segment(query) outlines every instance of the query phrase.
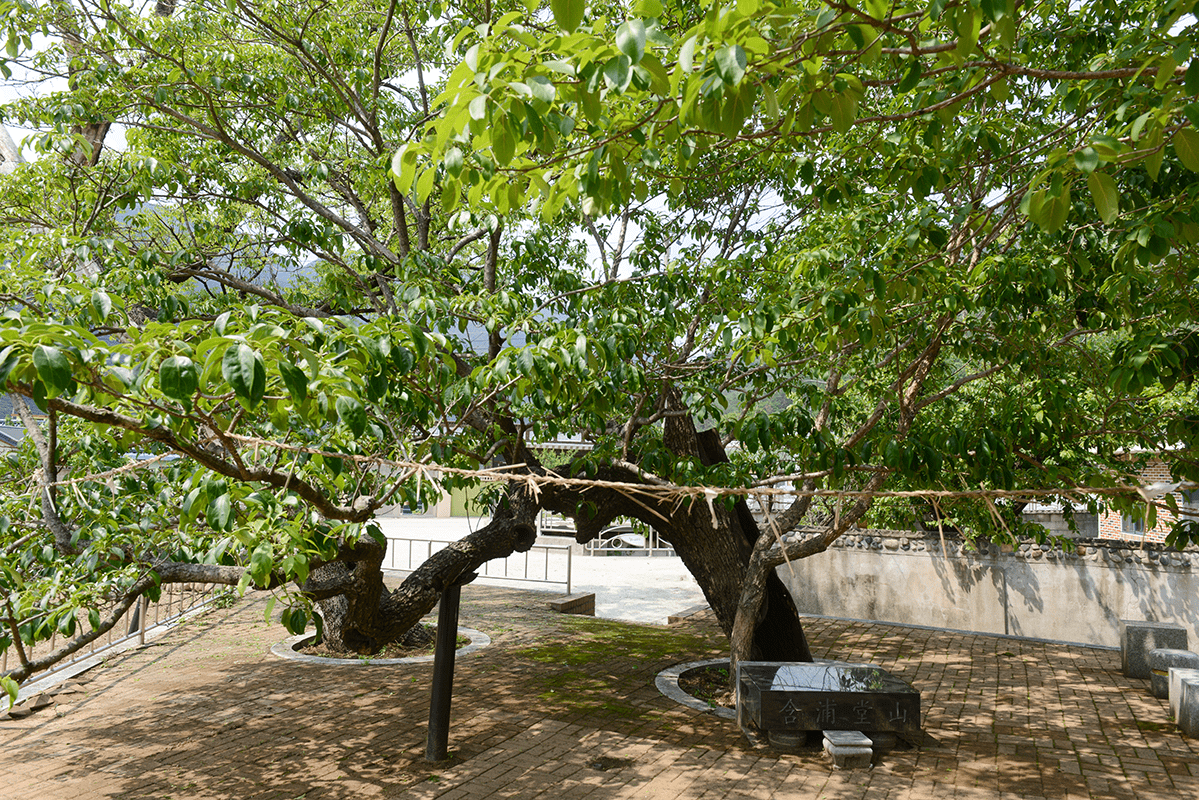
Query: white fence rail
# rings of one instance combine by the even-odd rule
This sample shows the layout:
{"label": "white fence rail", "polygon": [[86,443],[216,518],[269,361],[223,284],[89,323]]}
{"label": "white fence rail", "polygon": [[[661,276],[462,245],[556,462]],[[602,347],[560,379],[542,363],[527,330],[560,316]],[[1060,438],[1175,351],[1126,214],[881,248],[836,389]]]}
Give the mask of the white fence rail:
{"label": "white fence rail", "polygon": [[[164,586],[159,601],[150,603],[144,596],[129,614],[109,631],[66,659],[45,670],[35,673],[26,682],[39,681],[69,669],[80,662],[136,640],[143,645],[148,632],[162,626],[170,625],[186,615],[196,611],[212,602],[226,588],[200,584],[179,584]],[[51,653],[63,643],[63,639],[56,635],[49,640],[26,646],[26,655],[31,660]],[[18,666],[15,647],[9,647],[0,658],[0,675]],[[81,618],[77,623],[78,630],[87,630],[88,621],[81,613]]]}
{"label": "white fence rail", "polygon": [[[567,594],[571,594],[572,568],[572,548],[568,545],[535,544],[529,551],[486,562],[478,571],[480,581],[512,581],[563,586]],[[384,569],[411,572],[432,555],[453,543],[446,540],[387,536],[388,545],[383,564]]]}

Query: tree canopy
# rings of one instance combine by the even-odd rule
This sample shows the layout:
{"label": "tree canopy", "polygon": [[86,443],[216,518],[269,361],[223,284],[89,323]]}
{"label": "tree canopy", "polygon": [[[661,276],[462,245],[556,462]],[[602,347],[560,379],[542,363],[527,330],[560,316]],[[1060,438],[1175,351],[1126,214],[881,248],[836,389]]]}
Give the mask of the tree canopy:
{"label": "tree canopy", "polygon": [[[667,534],[704,589],[737,654],[795,654],[763,632],[802,634],[772,567],[820,551],[868,512],[878,491],[933,490],[973,519],[976,532],[1016,535],[1019,503],[1038,491],[1131,509],[1136,493],[1077,496],[1071,489],[1128,487],[1128,451],[1165,452],[1177,480],[1197,480],[1195,407],[1199,62],[1192,2],[1017,2],[1010,0],[683,3],[343,4],[249,1],[140,4],[4,1],[8,72],[31,90],[4,106],[4,119],[37,131],[27,142],[38,155],[1,178],[0,380],[42,412],[24,414],[29,440],[9,461],[0,573],[8,624],[0,648],[62,634],[77,648],[166,581],[255,585],[283,592],[293,630],[318,614],[347,647],[402,634],[465,572],[531,543],[538,509],[569,514],[585,541],[618,516],[634,516]],[[400,500],[416,506],[494,464],[512,478],[490,525],[424,565],[392,593],[381,588],[375,511]],[[593,447],[551,470],[533,444],[578,434]],[[758,529],[744,498],[796,491]],[[1173,544],[1199,538],[1180,523]]]}

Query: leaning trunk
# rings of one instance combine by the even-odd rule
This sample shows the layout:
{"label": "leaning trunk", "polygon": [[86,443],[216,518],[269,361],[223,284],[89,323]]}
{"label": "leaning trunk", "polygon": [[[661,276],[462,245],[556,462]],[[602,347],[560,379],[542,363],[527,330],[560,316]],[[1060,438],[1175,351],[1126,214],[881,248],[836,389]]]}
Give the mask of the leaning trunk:
{"label": "leaning trunk", "polygon": [[[697,503],[672,515],[668,538],[704,592],[725,634],[731,638],[754,544],[767,532],[761,531],[743,498],[729,508],[720,502]],[[777,575],[772,573],[766,578],[764,600],[755,621],[751,658],[763,660],[794,661],[811,661],[812,657],[798,613],[790,594]],[[698,433],[689,415],[668,417],[665,423],[665,443],[676,455],[697,458],[707,466],[728,461],[718,434],[712,429]],[[676,408],[682,408],[681,399],[676,396],[670,399]]]}
{"label": "leaning trunk", "polygon": [[[675,514],[667,535],[674,549],[700,586],[724,633],[731,638],[754,539],[748,537],[761,535],[747,508],[743,510],[753,528],[746,530],[744,522],[720,506],[709,507],[705,505]],[[758,660],[811,661],[812,657],[797,610],[789,592],[776,574],[767,576],[765,598],[754,629],[751,658]]]}
{"label": "leaning trunk", "polygon": [[330,649],[367,654],[377,652],[383,645],[399,641],[434,607],[446,589],[469,580],[476,569],[489,560],[528,550],[536,540],[536,530],[531,523],[532,509],[522,502],[514,502],[499,511],[488,525],[435,553],[393,590],[385,588],[381,566],[384,555],[383,548],[374,543],[359,542],[353,549],[353,558],[325,565],[314,571],[304,588],[317,602],[323,618],[325,643]]}

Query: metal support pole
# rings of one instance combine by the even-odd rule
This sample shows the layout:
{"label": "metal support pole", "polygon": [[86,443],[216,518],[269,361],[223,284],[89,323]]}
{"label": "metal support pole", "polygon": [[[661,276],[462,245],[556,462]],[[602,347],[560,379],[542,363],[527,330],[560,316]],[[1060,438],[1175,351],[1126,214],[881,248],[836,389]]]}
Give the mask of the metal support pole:
{"label": "metal support pole", "polygon": [[458,626],[458,619],[461,585],[475,578],[476,574],[471,574],[464,579],[444,591],[440,600],[427,740],[426,761],[439,762],[447,758],[449,727]]}
{"label": "metal support pole", "polygon": [[132,613],[130,617],[126,636],[132,636],[139,628],[141,616],[141,603],[139,598],[137,603],[134,604]]}
{"label": "metal support pole", "polygon": [[139,606],[140,622],[138,630],[139,640],[139,646],[145,646],[145,635],[147,627],[148,601],[144,594],[139,599]]}

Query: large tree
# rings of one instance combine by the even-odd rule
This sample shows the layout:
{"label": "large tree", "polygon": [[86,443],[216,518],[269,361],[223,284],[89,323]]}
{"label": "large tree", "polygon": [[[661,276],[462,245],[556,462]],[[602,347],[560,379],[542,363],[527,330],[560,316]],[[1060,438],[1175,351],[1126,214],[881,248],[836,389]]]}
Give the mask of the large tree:
{"label": "large tree", "polygon": [[[1121,448],[1171,448],[1176,476],[1193,480],[1196,271],[1199,80],[1190,3],[839,2],[594,5],[565,0],[541,6],[185,2],[155,9],[84,1],[5,5],[9,55],[18,78],[66,78],[6,107],[5,116],[36,129],[39,155],[0,182],[3,258],[0,380],[44,413],[24,413],[30,444],[11,464],[3,571],[8,628],[0,647],[63,633],[70,642],[42,662],[58,659],[111,627],[139,596],[172,581],[274,587],[287,597],[287,625],[301,629],[318,609],[330,644],[362,651],[404,634],[451,584],[487,560],[530,546],[539,509],[572,516],[582,542],[621,515],[661,530],[699,581],[738,657],[809,658],[801,625],[774,567],[828,548],[888,488],[1010,492],[1116,486]],[[431,558],[392,592],[383,588],[375,511],[400,499],[415,505],[495,464],[508,479],[490,524]],[[585,436],[593,449],[547,469],[533,445],[566,434]],[[1015,525],[1012,504],[985,499],[997,530]],[[760,526],[745,500],[754,494],[772,510]]]}

